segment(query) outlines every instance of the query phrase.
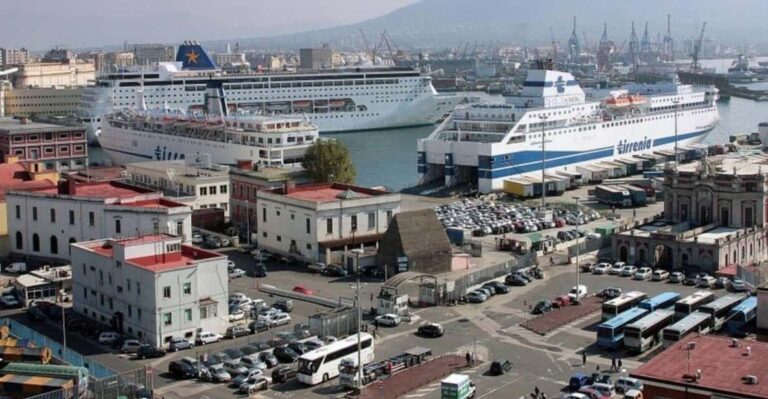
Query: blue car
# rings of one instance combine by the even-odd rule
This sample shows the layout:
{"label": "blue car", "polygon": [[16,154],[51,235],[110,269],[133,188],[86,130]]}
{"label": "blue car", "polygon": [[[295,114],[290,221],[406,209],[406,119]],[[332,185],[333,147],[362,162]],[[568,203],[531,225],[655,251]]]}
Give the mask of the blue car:
{"label": "blue car", "polygon": [[581,387],[586,386],[591,384],[591,380],[587,375],[580,373],[576,373],[570,378],[568,386],[569,390],[572,392],[578,391]]}

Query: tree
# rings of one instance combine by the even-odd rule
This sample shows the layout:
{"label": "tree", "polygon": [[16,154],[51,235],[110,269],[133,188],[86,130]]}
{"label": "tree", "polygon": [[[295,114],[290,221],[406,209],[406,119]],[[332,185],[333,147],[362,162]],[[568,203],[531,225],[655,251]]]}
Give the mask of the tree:
{"label": "tree", "polygon": [[316,182],[336,182],[348,184],[354,183],[356,176],[356,171],[351,159],[349,151],[345,144],[335,139],[322,139],[315,142],[305,153],[302,165]]}

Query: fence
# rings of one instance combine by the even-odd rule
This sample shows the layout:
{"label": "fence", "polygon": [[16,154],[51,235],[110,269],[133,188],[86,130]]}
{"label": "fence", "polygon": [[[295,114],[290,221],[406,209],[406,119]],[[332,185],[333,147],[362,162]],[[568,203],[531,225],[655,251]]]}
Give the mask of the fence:
{"label": "fence", "polygon": [[150,368],[140,368],[134,370],[118,374],[114,374],[108,377],[99,379],[90,379],[89,384],[89,390],[93,399],[116,399],[120,397],[132,398],[139,397],[139,391],[152,388],[152,374]]}
{"label": "fence", "polygon": [[88,370],[91,377],[99,379],[115,375],[114,371],[102,365],[83,356],[77,352],[69,348],[64,348],[62,344],[38,332],[15,320],[7,318],[0,319],[0,325],[7,325],[14,336],[18,338],[31,339],[37,346],[50,348],[54,357],[70,365],[75,366],[84,367]]}
{"label": "fence", "polygon": [[333,308],[341,306],[341,301],[324,298],[312,295],[307,295],[293,291],[285,290],[269,285],[259,285],[259,290],[266,293],[298,300],[306,301],[312,303],[319,305]]}
{"label": "fence", "polygon": [[309,328],[312,335],[324,336],[345,337],[351,334],[357,333],[358,329],[358,312],[357,308],[344,307],[320,313],[317,313],[309,316]]}
{"label": "fence", "polygon": [[[442,305],[451,300],[458,300],[461,296],[465,295],[469,288],[508,274],[517,270],[529,267],[535,264],[535,253],[531,253],[511,259],[506,262],[474,271],[466,275],[462,276],[451,282],[445,283],[441,283],[437,291],[445,293],[438,298],[438,305]],[[452,285],[452,290],[447,289]]]}
{"label": "fence", "polygon": [[72,399],[76,397],[77,388],[70,388],[68,389],[62,389],[55,391],[48,392],[26,397],[28,399]]}

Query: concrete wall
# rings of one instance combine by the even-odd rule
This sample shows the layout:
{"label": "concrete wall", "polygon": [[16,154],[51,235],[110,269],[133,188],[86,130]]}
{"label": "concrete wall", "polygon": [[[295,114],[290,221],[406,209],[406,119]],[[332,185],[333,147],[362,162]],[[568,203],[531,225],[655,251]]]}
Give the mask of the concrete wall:
{"label": "concrete wall", "polygon": [[757,291],[758,304],[757,311],[757,326],[758,330],[763,334],[768,334],[768,288],[762,288]]}

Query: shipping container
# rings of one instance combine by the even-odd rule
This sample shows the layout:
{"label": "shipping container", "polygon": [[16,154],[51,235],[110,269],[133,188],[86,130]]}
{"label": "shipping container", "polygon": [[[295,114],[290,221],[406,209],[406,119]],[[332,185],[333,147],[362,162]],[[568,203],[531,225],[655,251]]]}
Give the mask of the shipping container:
{"label": "shipping container", "polygon": [[530,198],[534,197],[534,184],[526,179],[508,179],[504,181],[503,188],[504,192],[508,193],[520,198]]}
{"label": "shipping container", "polygon": [[644,206],[648,203],[646,191],[644,189],[630,185],[623,185],[622,188],[629,191],[632,203],[632,206]]}
{"label": "shipping container", "polygon": [[598,185],[595,189],[595,195],[599,202],[614,206],[632,206],[632,200],[629,191],[619,186],[614,186]]}
{"label": "shipping container", "polygon": [[608,172],[604,168],[600,168],[593,165],[577,165],[576,168],[578,172],[582,174],[583,180],[589,183],[600,183],[604,180],[608,178]]}
{"label": "shipping container", "polygon": [[630,158],[619,159],[615,160],[615,162],[624,165],[627,175],[634,175],[642,171],[642,164],[643,164],[642,160]]}
{"label": "shipping container", "polygon": [[617,178],[622,177],[626,175],[626,169],[623,164],[619,164],[611,161],[605,161],[594,164],[607,170],[609,178]]}
{"label": "shipping container", "polygon": [[579,186],[583,184],[582,177],[581,173],[578,172],[574,170],[573,171],[569,171],[565,170],[567,171],[557,171],[556,174],[557,174],[564,177],[569,179],[572,186]]}
{"label": "shipping container", "polygon": [[50,362],[52,355],[50,349],[46,347],[42,348],[36,348],[17,346],[4,346],[0,348],[0,358],[5,362],[34,362],[42,364],[47,364]]}

